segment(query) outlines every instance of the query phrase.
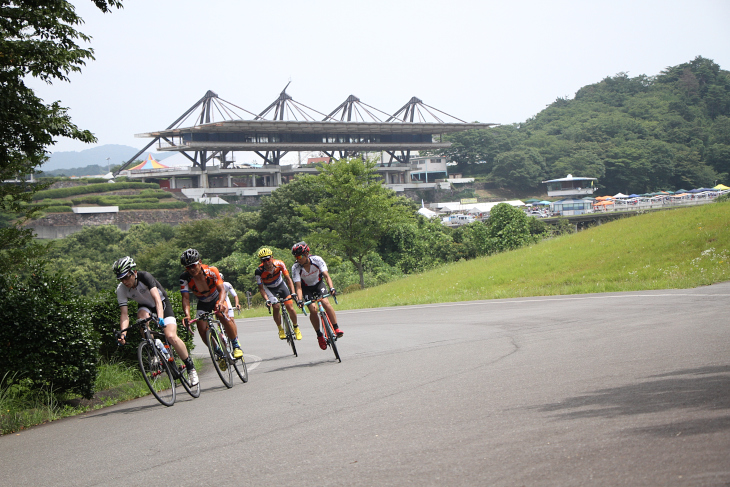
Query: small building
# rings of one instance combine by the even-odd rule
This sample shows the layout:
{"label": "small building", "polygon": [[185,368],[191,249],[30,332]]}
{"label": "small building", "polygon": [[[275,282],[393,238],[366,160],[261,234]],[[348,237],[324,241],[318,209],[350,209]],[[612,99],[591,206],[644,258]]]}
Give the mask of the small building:
{"label": "small building", "polygon": [[447,157],[427,156],[411,156],[410,161],[416,168],[410,171],[410,175],[411,181],[417,182],[434,183],[437,179],[444,180],[448,178],[447,163]]}
{"label": "small building", "polygon": [[566,178],[555,179],[541,182],[547,184],[547,188],[548,196],[553,197],[560,197],[584,195],[592,195],[597,190],[595,183],[598,178],[574,177],[569,173]]}
{"label": "small building", "polygon": [[593,200],[577,199],[565,199],[550,203],[551,212],[558,215],[565,216],[580,215],[586,213],[593,213]]}

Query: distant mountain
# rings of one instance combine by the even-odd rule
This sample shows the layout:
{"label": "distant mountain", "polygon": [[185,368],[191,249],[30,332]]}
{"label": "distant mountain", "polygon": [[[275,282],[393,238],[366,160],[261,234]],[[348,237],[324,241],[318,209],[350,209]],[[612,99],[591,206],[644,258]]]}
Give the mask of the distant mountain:
{"label": "distant mountain", "polygon": [[[125,145],[108,144],[80,151],[56,152],[50,155],[48,160],[40,169],[46,172],[59,169],[83,168],[94,165],[105,167],[109,164],[116,165],[124,163],[137,153],[139,149]],[[173,152],[167,153],[153,153],[153,157],[160,161],[176,153]],[[137,158],[143,160],[147,158],[147,151]],[[109,160],[107,164],[107,157]]]}
{"label": "distant mountain", "polygon": [[[90,165],[84,167],[63,169],[47,170],[43,172],[43,176],[49,177],[62,176],[70,177],[75,176],[79,177],[88,176],[97,176],[101,177],[108,174],[108,166]],[[112,169],[115,167],[112,164]]]}

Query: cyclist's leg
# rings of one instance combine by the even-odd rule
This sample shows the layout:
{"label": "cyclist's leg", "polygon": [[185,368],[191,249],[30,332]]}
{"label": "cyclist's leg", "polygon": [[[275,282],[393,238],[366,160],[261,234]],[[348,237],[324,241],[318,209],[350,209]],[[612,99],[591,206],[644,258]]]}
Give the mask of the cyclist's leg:
{"label": "cyclist's leg", "polygon": [[298,327],[297,316],[294,306],[293,300],[289,300],[285,302],[285,306],[288,314],[291,320],[293,326]]}
{"label": "cyclist's leg", "polygon": [[237,327],[234,321],[229,319],[229,318],[221,313],[216,313],[216,315],[222,324],[226,334],[231,341],[237,340],[238,335],[237,334]]}
{"label": "cyclist's leg", "polygon": [[272,305],[272,312],[273,318],[278,328],[281,328],[282,323],[281,320],[281,307],[280,303],[276,303]]}
{"label": "cyclist's leg", "polygon": [[177,326],[176,321],[172,307],[166,299],[164,305],[164,319],[165,327],[163,328],[163,332],[171,346],[174,348],[180,358],[187,363],[187,359],[189,355],[186,345],[177,335]]}
{"label": "cyclist's leg", "polygon": [[321,302],[325,310],[330,321],[334,328],[337,328],[337,320],[336,315],[334,309],[332,305],[326,297]]}
{"label": "cyclist's leg", "polygon": [[[309,317],[312,325],[314,329],[317,334],[317,336],[321,336],[320,326],[318,314],[318,309],[316,303],[309,303],[308,308],[310,313]],[[316,299],[320,296],[319,292],[319,288],[316,286],[307,286],[302,283],[302,295],[304,301],[310,301]]]}
{"label": "cyclist's leg", "polygon": [[215,301],[208,302],[200,301],[200,299],[197,303],[197,309],[195,318],[199,334],[206,346],[208,346],[206,335],[209,325],[208,321],[200,318],[207,312],[209,313],[214,311],[215,307]]}

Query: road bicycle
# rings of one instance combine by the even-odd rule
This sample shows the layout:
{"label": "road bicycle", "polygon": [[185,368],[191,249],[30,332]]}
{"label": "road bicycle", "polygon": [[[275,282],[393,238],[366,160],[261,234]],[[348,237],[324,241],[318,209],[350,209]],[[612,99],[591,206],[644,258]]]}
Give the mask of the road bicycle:
{"label": "road bicycle", "polygon": [[[281,293],[277,293],[277,298],[281,304],[280,313],[283,319],[283,328],[286,334],[286,341],[291,347],[294,355],[298,358],[295,341],[296,341],[296,337],[290,317],[284,303],[294,299],[295,295],[291,294],[285,298],[282,297]],[[270,305],[266,304],[270,315],[272,311]]]}
{"label": "road bicycle", "polygon": [[336,345],[337,337],[334,332],[331,322],[321,302],[324,299],[330,296],[333,296],[335,304],[338,304],[336,295],[327,294],[320,296],[319,298],[302,303],[302,309],[306,317],[306,307],[312,303],[317,303],[318,309],[318,313],[320,317],[322,332],[327,344],[334,353],[337,360],[341,363],[341,359]]}
{"label": "road bicycle", "polygon": [[233,388],[233,370],[235,370],[238,376],[244,383],[248,382],[248,373],[247,366],[243,357],[237,359],[233,357],[233,347],[223,328],[221,323],[214,313],[208,312],[204,312],[197,319],[208,322],[208,327],[205,335],[208,348],[215,370],[225,386],[228,388]]}
{"label": "road bicycle", "polygon": [[200,396],[200,383],[191,386],[187,368],[168,341],[164,333],[151,330],[149,326],[149,322],[157,323],[157,317],[153,315],[149,317],[137,320],[132,325],[115,333],[118,340],[122,332],[135,329],[141,329],[142,339],[137,348],[138,363],[144,379],[150,390],[157,400],[162,404],[169,407],[175,403],[176,397],[175,381],[179,380],[183,387],[192,397],[196,398]]}

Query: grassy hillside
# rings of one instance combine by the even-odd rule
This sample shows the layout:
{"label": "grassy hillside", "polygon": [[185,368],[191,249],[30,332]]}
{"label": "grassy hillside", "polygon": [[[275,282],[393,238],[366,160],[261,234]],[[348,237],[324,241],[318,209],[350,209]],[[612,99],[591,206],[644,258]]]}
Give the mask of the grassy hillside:
{"label": "grassy hillside", "polygon": [[[730,201],[694,207],[663,211],[622,219],[577,233],[548,240],[529,247],[489,257],[459,262],[382,285],[342,296],[338,309],[348,309],[502,298],[695,287],[730,280]],[[244,316],[258,315],[258,311],[247,311]]]}

